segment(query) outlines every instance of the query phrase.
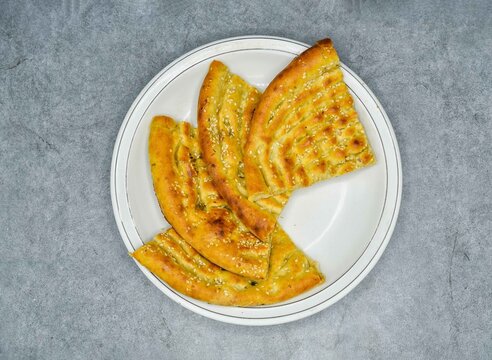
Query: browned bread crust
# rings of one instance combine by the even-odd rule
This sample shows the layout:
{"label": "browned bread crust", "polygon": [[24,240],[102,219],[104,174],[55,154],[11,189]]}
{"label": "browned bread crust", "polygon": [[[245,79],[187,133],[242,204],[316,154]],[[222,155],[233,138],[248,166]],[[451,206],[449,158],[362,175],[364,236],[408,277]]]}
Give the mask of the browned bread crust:
{"label": "browned bread crust", "polygon": [[251,306],[269,304],[284,301],[308,290],[324,281],[323,277],[314,263],[303,254],[280,228],[276,228],[272,236],[272,245],[270,271],[267,278],[263,280],[250,280],[220,268],[203,257],[185,241],[172,229],[158,235],[154,239],[135,251],[132,256],[157,276],[163,280],[173,288],[186,295],[212,304],[236,306]]}
{"label": "browned bread crust", "polygon": [[186,122],[177,123],[169,117],[157,116],[152,121],[149,140],[149,153],[154,189],[163,214],[179,235],[199,253],[212,262],[225,269],[249,278],[262,279],[267,276],[270,250],[270,243],[261,241],[244,226],[217,192],[208,173],[199,148],[196,129]]}
{"label": "browned bread crust", "polygon": [[250,199],[255,201],[275,195],[287,193],[297,188],[308,186],[316,182],[346,173],[372,164],[375,160],[364,131],[353,105],[353,100],[343,79],[339,59],[331,40],[325,39],[317,43],[294,59],[270,84],[262,96],[253,117],[244,155],[246,184]]}
{"label": "browned bread crust", "polygon": [[204,158],[216,188],[242,222],[256,235],[263,241],[267,241],[276,224],[276,217],[272,213],[279,213],[283,204],[279,205],[273,198],[270,208],[263,209],[258,205],[248,200],[244,177],[243,150],[246,141],[253,112],[260,98],[261,93],[238,76],[231,73],[225,65],[218,61],[213,61],[205,78],[200,92],[198,106],[198,119],[199,139]]}

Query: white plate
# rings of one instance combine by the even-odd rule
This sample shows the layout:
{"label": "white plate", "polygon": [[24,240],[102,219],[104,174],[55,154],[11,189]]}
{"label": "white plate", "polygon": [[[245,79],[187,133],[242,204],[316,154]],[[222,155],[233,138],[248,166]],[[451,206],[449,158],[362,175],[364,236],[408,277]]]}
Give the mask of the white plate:
{"label": "white plate", "polygon": [[[190,310],[216,320],[243,325],[268,325],[289,322],[311,315],[329,306],[350,292],[372,269],[382,254],[393,232],[400,205],[402,176],[398,146],[392,127],[381,105],[365,84],[346,66],[342,65],[345,81],[351,90],[359,116],[376,155],[377,165],[294,192],[279,221],[296,244],[317,261],[326,277],[326,283],[287,302],[270,306],[245,308],[216,306],[192,299],[177,292],[139,265],[147,277],[167,296]],[[288,39],[265,36],[247,36],[222,40],[197,48],[174,61],[151,80],[138,96],[125,117],[115,144],[111,168],[111,195],[116,221],[126,247],[132,252],[169,225],[162,216],[153,191],[147,151],[147,145],[150,122],[154,115],[164,114],[196,124],[196,111],[199,89],[212,59],[219,59],[250,83],[263,90],[278,72],[309,45]]]}

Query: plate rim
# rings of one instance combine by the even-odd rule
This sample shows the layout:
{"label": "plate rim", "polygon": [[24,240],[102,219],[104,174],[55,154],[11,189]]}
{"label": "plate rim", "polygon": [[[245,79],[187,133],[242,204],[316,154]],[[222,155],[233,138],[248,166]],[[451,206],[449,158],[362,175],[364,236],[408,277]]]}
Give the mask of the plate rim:
{"label": "plate rim", "polygon": [[[397,173],[397,189],[392,218],[388,225],[386,234],[373,256],[359,274],[337,293],[329,298],[307,309],[303,309],[298,312],[277,316],[262,318],[246,318],[223,314],[204,308],[186,300],[176,293],[174,289],[165,286],[166,291],[162,287],[162,280],[157,279],[153,274],[133,259],[137,265],[151,282],[168,297],[189,310],[212,319],[224,322],[242,325],[271,325],[294,321],[314,314],[332,305],[345,296],[362,281],[378,262],[391,238],[398,218],[401,203],[402,191],[402,170],[400,153],[398,144],[394,130],[385,111],[378,99],[366,84],[361,80],[359,76],[343,63],[340,65],[357,80],[374,102],[381,114],[387,127],[388,132],[394,147],[395,162]],[[118,207],[116,183],[117,161],[119,146],[125,133],[126,126],[132,117],[133,112],[151,87],[158,81],[161,76],[167,72],[174,66],[188,57],[205,49],[217,45],[242,40],[266,40],[288,42],[307,48],[309,45],[298,41],[282,37],[265,35],[246,35],[226,38],[211,42],[198,47],[180,56],[166,66],[153,77],[140,92],[131,105],[121,125],[116,138],[111,161],[110,188],[113,211],[120,235],[128,250],[133,247],[123,226],[123,221]],[[353,265],[360,261],[360,258],[355,261]],[[326,289],[333,285],[331,283]],[[367,247],[361,256],[366,252]],[[210,305],[204,302],[205,305]]]}

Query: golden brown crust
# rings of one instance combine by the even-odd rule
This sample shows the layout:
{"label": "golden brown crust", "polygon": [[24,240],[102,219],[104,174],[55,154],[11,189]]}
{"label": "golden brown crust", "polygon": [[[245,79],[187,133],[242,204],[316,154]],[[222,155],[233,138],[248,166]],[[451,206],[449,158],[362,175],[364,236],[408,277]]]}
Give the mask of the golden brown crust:
{"label": "golden brown crust", "polygon": [[158,235],[151,241],[135,251],[132,256],[144,266],[176,290],[186,295],[212,304],[236,306],[251,306],[269,304],[284,301],[308,290],[324,281],[322,274],[318,270],[315,263],[310,260],[298,249],[278,226],[272,235],[272,246],[270,270],[267,278],[263,280],[253,281],[224,270],[204,258],[172,229]]}
{"label": "golden brown crust", "polygon": [[265,91],[254,114],[245,152],[245,173],[247,188],[250,198],[255,201],[272,195],[285,194],[297,188],[308,186],[318,181],[343,174],[374,163],[374,155],[369,145],[362,125],[359,121],[353,105],[353,100],[343,79],[339,59],[330,39],[324,39],[298,56],[274,79]]}
{"label": "golden brown crust", "polygon": [[218,61],[213,61],[205,78],[200,92],[198,106],[198,119],[199,139],[205,162],[208,164],[208,169],[217,190],[230,206],[242,222],[257,236],[263,241],[267,241],[276,224],[276,217],[256,204],[247,199],[244,177],[243,150],[249,129],[249,125],[255,108],[261,95],[258,90],[251,86],[238,76],[231,73],[225,65]]}
{"label": "golden brown crust", "polygon": [[157,116],[152,120],[149,142],[149,153],[154,189],[163,214],[176,231],[197,251],[212,262],[229,271],[251,278],[260,279],[265,278],[268,270],[270,243],[261,241],[251,233],[239,220],[216,191],[209,176],[199,148],[196,131],[190,124],[185,122],[177,123],[169,117]]}

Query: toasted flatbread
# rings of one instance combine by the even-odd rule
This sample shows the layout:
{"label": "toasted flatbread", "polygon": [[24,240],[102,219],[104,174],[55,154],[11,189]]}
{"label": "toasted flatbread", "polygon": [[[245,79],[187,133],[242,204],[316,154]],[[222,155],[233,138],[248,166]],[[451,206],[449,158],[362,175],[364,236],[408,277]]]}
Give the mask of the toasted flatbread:
{"label": "toasted flatbread", "polygon": [[200,92],[198,106],[198,121],[199,139],[205,162],[208,166],[208,170],[217,190],[244,224],[263,241],[267,241],[276,224],[276,218],[288,198],[273,198],[262,208],[257,204],[248,200],[244,176],[243,151],[246,141],[253,112],[260,98],[260,92],[238,76],[230,72],[226,65],[218,61],[213,61],[205,78]]}
{"label": "toasted flatbread", "polygon": [[372,164],[375,158],[353,105],[353,100],[344,81],[339,59],[331,40],[324,39],[298,56],[281,72],[277,75],[264,92],[253,116],[245,150],[244,163],[247,191],[251,199],[258,203],[259,199],[267,199],[273,195],[289,193],[295,189],[311,185],[316,182],[347,173]]}
{"label": "toasted flatbread", "polygon": [[263,280],[251,280],[225,270],[207,260],[201,255],[172,229],[158,235],[152,240],[135,251],[132,256],[143,265],[173,288],[186,295],[212,304],[236,306],[250,306],[270,304],[286,300],[295,296],[323,282],[324,278],[314,263],[310,260],[298,249],[281,229],[277,227],[272,236],[272,245],[270,265],[270,270],[267,278]]}
{"label": "toasted flatbread", "polygon": [[262,279],[267,276],[271,243],[259,240],[241,222],[216,190],[208,173],[199,148],[196,129],[186,122],[176,122],[169,117],[157,116],[152,121],[149,140],[149,156],[155,193],[164,216],[180,236],[198,252],[213,263],[231,272],[253,279]]}

